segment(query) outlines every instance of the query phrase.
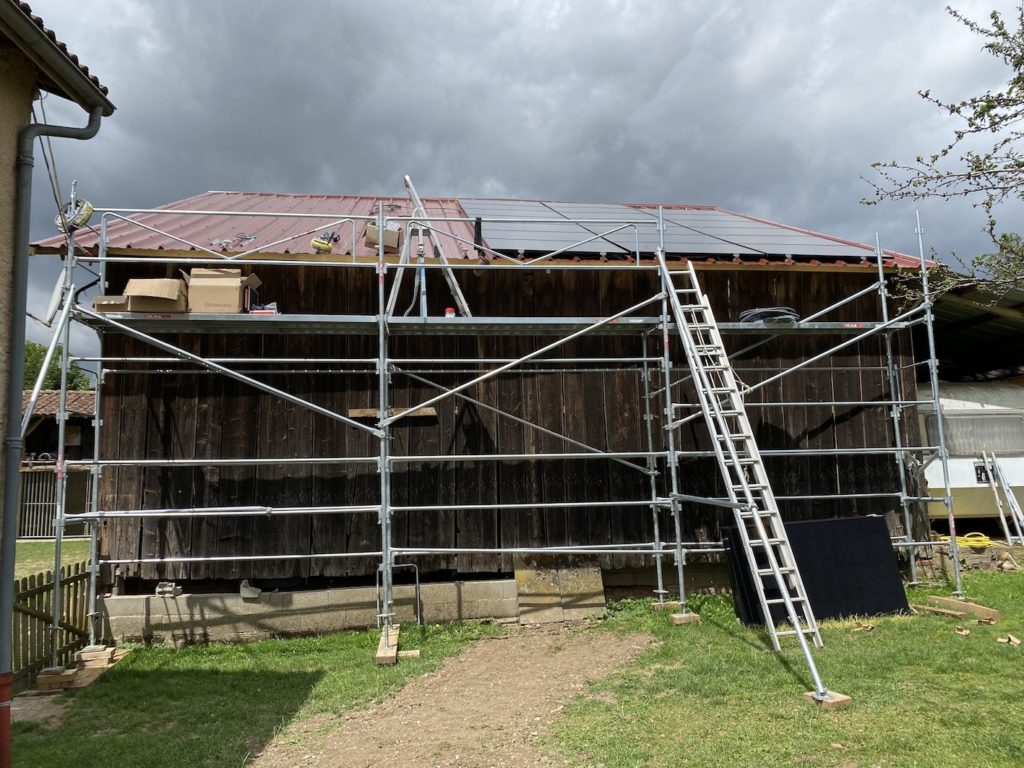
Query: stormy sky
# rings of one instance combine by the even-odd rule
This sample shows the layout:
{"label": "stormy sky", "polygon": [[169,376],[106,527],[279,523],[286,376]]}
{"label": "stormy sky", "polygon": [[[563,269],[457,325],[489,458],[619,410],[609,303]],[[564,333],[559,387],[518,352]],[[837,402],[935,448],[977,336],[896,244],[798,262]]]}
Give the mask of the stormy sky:
{"label": "stormy sky", "polygon": [[[931,0],[819,0],[647,2],[623,0],[484,2],[277,2],[230,0],[166,3],[119,0],[32,0],[32,7],[106,84],[117,110],[91,142],[53,142],[64,194],[73,178],[96,206],[150,207],[209,190],[355,194],[402,194],[402,174],[411,174],[423,196],[491,196],[603,202],[661,202],[710,204],[868,243],[878,232],[884,246],[916,254],[913,211],[921,210],[927,247],[970,256],[989,249],[982,213],[964,201],[865,205],[874,160],[908,160],[945,145],[957,125],[916,95],[922,88],[954,101],[1006,83],[1002,64],[980,50],[982,42]],[[32,234],[37,239],[53,233],[54,201],[38,150]],[[30,307],[45,305],[56,274],[55,257],[38,257],[31,268]],[[79,125],[86,121],[80,109],[52,96],[45,101],[49,121]],[[956,7],[983,22],[992,8],[1013,14],[1013,1],[963,0]],[[77,328],[71,347],[79,354],[95,350],[92,333]],[[47,329],[29,320],[29,338],[46,341]],[[1011,208],[1001,216],[1010,228],[1022,218]]]}

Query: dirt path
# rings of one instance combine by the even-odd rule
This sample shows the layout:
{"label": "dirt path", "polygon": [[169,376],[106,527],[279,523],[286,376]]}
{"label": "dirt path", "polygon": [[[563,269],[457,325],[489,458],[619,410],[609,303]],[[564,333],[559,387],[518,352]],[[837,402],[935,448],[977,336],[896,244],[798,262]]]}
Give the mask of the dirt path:
{"label": "dirt path", "polygon": [[537,739],[570,699],[584,691],[588,682],[603,678],[638,655],[654,641],[648,636],[617,636],[604,632],[580,633],[546,628],[515,630],[507,637],[480,641],[435,672],[409,682],[402,692],[369,710],[346,714],[340,721],[320,719],[291,727],[255,761],[257,768],[297,767],[350,768],[385,765],[389,768],[449,766],[508,768],[554,764],[554,760],[536,748]]}

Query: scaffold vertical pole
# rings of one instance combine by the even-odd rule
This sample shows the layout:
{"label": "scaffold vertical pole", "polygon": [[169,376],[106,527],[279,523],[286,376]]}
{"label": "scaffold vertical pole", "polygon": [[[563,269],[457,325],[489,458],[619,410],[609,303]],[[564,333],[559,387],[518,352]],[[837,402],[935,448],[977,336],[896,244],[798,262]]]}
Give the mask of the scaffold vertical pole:
{"label": "scaffold vertical pole", "polygon": [[936,422],[936,432],[938,447],[938,453],[943,475],[943,503],[946,509],[950,536],[950,553],[954,574],[955,589],[954,594],[958,597],[964,596],[952,496],[948,453],[945,440],[944,419],[939,391],[938,367],[934,331],[934,319],[923,239],[924,230],[921,225],[919,211],[916,211],[916,232],[918,240],[922,293],[924,308],[924,323],[926,328],[929,376],[931,395]]}
{"label": "scaffold vertical pole", "polygon": [[[666,436],[668,487],[675,534],[675,557],[677,572],[679,597],[681,610],[685,607],[686,598],[684,578],[685,562],[685,555],[682,544],[682,528],[680,516],[680,501],[676,498],[679,493],[678,472],[674,430],[669,425],[676,419],[673,411],[671,393],[672,388],[669,322],[669,306],[667,296],[672,287],[662,275],[660,288],[663,296],[661,303],[661,321],[660,325],[662,348],[661,365],[663,377],[664,427]],[[663,210],[659,205],[657,223],[659,242],[658,254],[664,254],[664,230]]]}
{"label": "scaffold vertical pole", "polygon": [[[57,412],[58,441],[55,468],[56,476],[54,534],[54,560],[51,609],[52,619],[50,630],[50,667],[57,667],[59,663],[62,613],[62,544],[66,514],[67,477],[66,452],[67,396],[69,364],[70,323],[64,323],[61,329],[60,384]],[[74,233],[70,232],[68,236],[68,250],[64,265],[63,276],[65,301],[74,302],[73,272],[75,248]],[[72,208],[75,201],[72,196]]]}
{"label": "scaffold vertical pole", "polygon": [[[97,629],[99,613],[97,604],[99,568],[98,555],[98,541],[100,521],[96,520],[88,523],[90,538],[89,567],[89,582],[87,615],[89,622],[89,645],[95,645],[99,639]],[[93,430],[93,458],[100,459],[102,419],[102,391],[105,373],[103,363],[98,363],[95,384]],[[99,495],[103,464],[95,463],[90,467],[91,479],[89,510],[94,514],[99,512]],[[97,331],[98,337],[102,346],[102,333]]]}
{"label": "scaffold vertical pole", "polygon": [[[894,459],[899,480],[900,499],[910,572],[910,584],[918,584],[915,550],[911,544],[914,540],[906,471],[906,458],[903,452],[902,425],[902,409],[898,402],[902,400],[902,393],[893,352],[891,332],[885,332],[883,338],[890,405],[889,411],[892,424],[894,445],[897,450]],[[878,276],[878,292],[880,311],[883,322],[889,322],[888,300],[889,296],[886,284],[883,256],[877,232],[875,245]]]}
{"label": "scaffold vertical pole", "polygon": [[[646,464],[649,471],[649,484],[652,502],[651,509],[655,552],[656,588],[655,592],[659,603],[663,603],[667,593],[664,586],[663,564],[661,551],[662,547],[660,531],[660,517],[661,507],[657,502],[658,496],[657,491],[656,460],[652,454],[647,459]],[[647,446],[647,450],[650,454],[654,453],[651,398],[651,375],[650,366],[647,360],[648,354],[648,334],[644,333],[643,338],[643,361],[641,374],[644,390],[643,396],[645,409],[644,416]]]}
{"label": "scaffold vertical pole", "polygon": [[385,646],[389,641],[393,620],[393,586],[392,575],[390,481],[391,468],[389,455],[391,427],[385,423],[388,417],[389,388],[388,383],[388,337],[385,290],[386,278],[386,266],[383,234],[386,222],[383,203],[380,203],[378,211],[378,230],[381,234],[378,244],[378,360],[377,364],[379,397],[378,422],[382,434],[378,438],[380,442],[379,451],[380,508],[379,519],[381,542],[381,570],[383,595],[381,615],[382,636]]}

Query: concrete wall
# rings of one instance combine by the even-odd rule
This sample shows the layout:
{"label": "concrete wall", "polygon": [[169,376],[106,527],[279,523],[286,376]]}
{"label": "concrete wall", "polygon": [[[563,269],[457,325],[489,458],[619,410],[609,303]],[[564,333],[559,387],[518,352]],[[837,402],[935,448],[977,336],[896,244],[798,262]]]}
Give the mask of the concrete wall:
{"label": "concrete wall", "polygon": [[[0,438],[6,434],[6,396],[8,384],[8,365],[10,350],[11,322],[24,322],[24,318],[11,318],[11,277],[13,258],[15,211],[15,184],[18,132],[29,120],[36,76],[36,71],[20,51],[5,39],[0,39],[0,361],[4,361],[0,368]],[[3,461],[0,461],[0,498],[3,497],[4,477]]]}
{"label": "concrete wall", "polygon": [[[256,599],[242,599],[239,594],[183,594],[176,597],[122,596],[100,599],[99,608],[106,640],[181,644],[206,641],[241,642],[277,636],[333,632],[376,625],[375,588],[360,587],[297,592],[264,592]],[[498,580],[423,584],[421,590],[423,619],[427,624],[486,618],[515,618],[518,614],[516,581]],[[415,623],[414,586],[395,587],[395,610],[400,623]]]}

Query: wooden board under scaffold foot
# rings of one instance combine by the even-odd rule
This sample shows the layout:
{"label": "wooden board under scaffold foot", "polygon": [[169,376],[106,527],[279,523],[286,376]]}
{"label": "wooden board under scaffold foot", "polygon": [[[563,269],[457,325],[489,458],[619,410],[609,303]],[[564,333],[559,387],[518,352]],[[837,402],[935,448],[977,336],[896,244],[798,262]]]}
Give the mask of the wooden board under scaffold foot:
{"label": "wooden board under scaffold foot", "polygon": [[399,625],[395,624],[389,628],[385,627],[382,630],[375,659],[377,665],[381,666],[388,665],[396,665],[398,658]]}

